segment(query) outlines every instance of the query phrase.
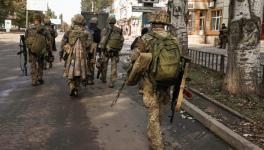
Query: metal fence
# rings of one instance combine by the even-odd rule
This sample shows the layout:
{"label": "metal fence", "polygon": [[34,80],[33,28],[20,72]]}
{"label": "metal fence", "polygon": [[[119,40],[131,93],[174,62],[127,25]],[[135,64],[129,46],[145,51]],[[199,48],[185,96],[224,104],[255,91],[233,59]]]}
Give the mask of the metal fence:
{"label": "metal fence", "polygon": [[[213,70],[221,73],[222,75],[226,73],[227,67],[227,57],[224,55],[212,53],[199,51],[198,50],[188,49],[188,55],[191,59],[191,62]],[[262,73],[263,75],[263,80],[264,78],[264,64],[261,64]]]}
{"label": "metal fence", "polygon": [[189,57],[191,58],[191,62],[195,64],[197,64],[205,67],[219,72],[222,74],[224,74],[226,71],[227,61],[227,57],[225,55],[217,54],[206,52],[199,51],[197,50],[189,49],[188,52]]}

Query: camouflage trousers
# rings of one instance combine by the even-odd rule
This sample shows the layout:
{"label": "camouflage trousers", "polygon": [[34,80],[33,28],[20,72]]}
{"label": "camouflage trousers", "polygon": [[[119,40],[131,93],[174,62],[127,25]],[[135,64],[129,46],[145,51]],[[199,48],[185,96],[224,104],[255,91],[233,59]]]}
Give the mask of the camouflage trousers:
{"label": "camouflage trousers", "polygon": [[88,79],[89,81],[93,81],[94,79],[95,70],[95,66],[96,60],[94,59],[88,59],[87,63],[88,69]]}
{"label": "camouflage trousers", "polygon": [[117,79],[117,64],[119,61],[119,57],[117,56],[108,57],[104,55],[102,57],[103,64],[102,69],[102,80],[105,81],[106,81],[107,74],[108,64],[108,63],[111,58],[111,71],[110,82],[112,82],[112,83],[116,81]]}
{"label": "camouflage trousers", "polygon": [[43,76],[44,60],[44,56],[37,56],[30,54],[31,62],[31,72],[32,80],[32,84],[37,84],[37,83],[40,79],[41,81]]}
{"label": "camouflage trousers", "polygon": [[79,89],[80,83],[80,78],[77,78],[76,76],[76,78],[68,80],[69,91],[71,92],[71,91],[76,89],[77,91]]}
{"label": "camouflage trousers", "polygon": [[143,101],[148,111],[148,128],[147,126],[148,132],[148,137],[151,143],[151,148],[154,150],[162,150],[164,149],[164,145],[162,136],[161,127],[161,114],[162,106],[168,102],[169,100],[169,87],[161,88],[163,87],[155,87],[153,83],[151,82],[149,78],[145,78],[143,82]]}

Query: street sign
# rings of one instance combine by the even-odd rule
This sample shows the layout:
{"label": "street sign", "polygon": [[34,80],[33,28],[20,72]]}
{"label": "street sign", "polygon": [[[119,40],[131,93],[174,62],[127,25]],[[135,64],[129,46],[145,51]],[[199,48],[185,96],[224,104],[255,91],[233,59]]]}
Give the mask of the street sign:
{"label": "street sign", "polygon": [[132,12],[152,12],[161,11],[162,9],[162,7],[151,7],[137,6],[132,6]]}
{"label": "street sign", "polygon": [[138,3],[159,3],[159,0],[138,0]]}
{"label": "street sign", "polygon": [[43,11],[47,11],[48,5],[48,0],[27,0],[27,10]]}
{"label": "street sign", "polygon": [[61,19],[50,19],[51,23],[56,25],[60,25],[61,23]]}

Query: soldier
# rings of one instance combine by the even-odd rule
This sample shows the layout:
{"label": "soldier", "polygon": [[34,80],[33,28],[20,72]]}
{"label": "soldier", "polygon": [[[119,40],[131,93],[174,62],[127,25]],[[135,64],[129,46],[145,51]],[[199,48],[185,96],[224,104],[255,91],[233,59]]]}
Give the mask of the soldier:
{"label": "soldier", "polygon": [[132,50],[137,47],[139,47],[137,46],[141,44],[139,43],[143,40],[141,40],[142,36],[146,34],[148,32],[148,28],[143,28],[141,31],[141,35],[136,38],[132,43],[131,46],[131,50]]}
{"label": "soldier", "polygon": [[55,24],[51,23],[51,28],[50,29],[52,40],[52,51],[57,51],[56,44],[56,38],[58,35],[57,30],[56,32]]}
{"label": "soldier", "polygon": [[31,64],[31,68],[32,84],[34,86],[36,86],[44,83],[42,76],[43,76],[44,59],[44,55],[46,52],[47,45],[46,44],[46,38],[48,37],[48,33],[44,26],[41,23],[42,19],[40,15],[36,15],[34,19],[34,25],[31,25],[26,31],[25,36],[26,40],[26,44],[28,48],[29,56]]}
{"label": "soldier", "polygon": [[96,53],[98,50],[98,44],[100,43],[101,37],[101,30],[97,27],[98,21],[99,20],[95,17],[92,17],[89,23],[89,32],[92,34],[93,38],[93,42],[90,50],[88,56],[88,66],[89,72],[88,81],[88,85],[93,85],[94,83],[94,74],[96,59]]}
{"label": "soldier", "polygon": [[128,73],[129,75],[126,84],[129,85],[136,85],[140,80],[139,76],[143,77],[143,101],[148,111],[148,137],[150,141],[152,149],[157,150],[163,150],[164,148],[163,140],[161,130],[160,122],[161,110],[162,104],[166,104],[170,99],[170,89],[176,78],[178,73],[178,69],[180,62],[180,50],[178,47],[178,39],[173,36],[172,34],[165,30],[165,26],[169,24],[169,15],[165,12],[157,12],[149,14],[149,17],[152,27],[151,31],[141,37],[142,41],[133,51],[130,57],[132,63],[131,68]]}
{"label": "soldier", "polygon": [[48,68],[47,66],[49,63],[49,68],[51,68],[52,68],[52,62],[54,61],[54,57],[52,53],[52,43],[53,37],[51,35],[51,22],[49,18],[47,17],[45,17],[44,20],[44,25],[48,34],[48,35],[46,39],[47,45],[47,53],[45,54],[44,65],[44,69],[47,69]]}
{"label": "soldier", "polygon": [[219,36],[220,42],[220,48],[221,48],[225,49],[226,47],[227,42],[228,44],[228,29],[223,22],[222,26],[222,30],[221,28]]}
{"label": "soldier", "polygon": [[108,25],[102,32],[102,38],[100,42],[99,47],[102,50],[103,54],[102,58],[103,64],[102,74],[101,81],[102,79],[103,83],[106,83],[107,71],[107,70],[109,59],[111,59],[111,73],[110,82],[108,86],[111,88],[115,87],[114,86],[114,84],[117,79],[117,64],[119,61],[119,53],[123,46],[124,39],[123,34],[121,29],[115,26],[116,22],[116,20],[114,16],[110,16],[108,19]]}
{"label": "soldier", "polygon": [[87,59],[88,51],[89,51],[91,44],[92,41],[90,33],[85,30],[84,24],[84,20],[85,20],[83,16],[79,14],[78,14],[73,17],[72,22],[72,26],[70,30],[65,33],[62,40],[62,45],[63,51],[60,52],[60,57],[64,59],[65,61],[65,66],[64,75],[68,80],[69,89],[70,93],[70,96],[78,96],[80,83],[85,83],[86,85],[88,72]]}

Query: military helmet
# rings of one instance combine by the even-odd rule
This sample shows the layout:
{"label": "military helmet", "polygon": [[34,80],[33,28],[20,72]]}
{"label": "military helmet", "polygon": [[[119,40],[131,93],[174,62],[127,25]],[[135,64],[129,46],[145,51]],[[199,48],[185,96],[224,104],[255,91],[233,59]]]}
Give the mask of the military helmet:
{"label": "military helmet", "polygon": [[92,24],[98,24],[98,20],[97,17],[93,17],[91,18],[89,23]]}
{"label": "military helmet", "polygon": [[85,19],[81,14],[76,14],[72,19],[72,23],[76,25],[84,25]]}
{"label": "military helmet", "polygon": [[149,22],[155,24],[170,24],[169,20],[169,16],[167,12],[162,11],[159,11],[151,13],[148,14]]}
{"label": "military helmet", "polygon": [[34,20],[37,20],[41,22],[42,20],[42,16],[38,14],[34,16]]}
{"label": "military helmet", "polygon": [[108,23],[111,24],[116,24],[116,20],[115,16],[109,16],[108,19]]}
{"label": "military helmet", "polygon": [[44,24],[50,25],[51,23],[50,18],[49,17],[45,17],[44,20]]}

